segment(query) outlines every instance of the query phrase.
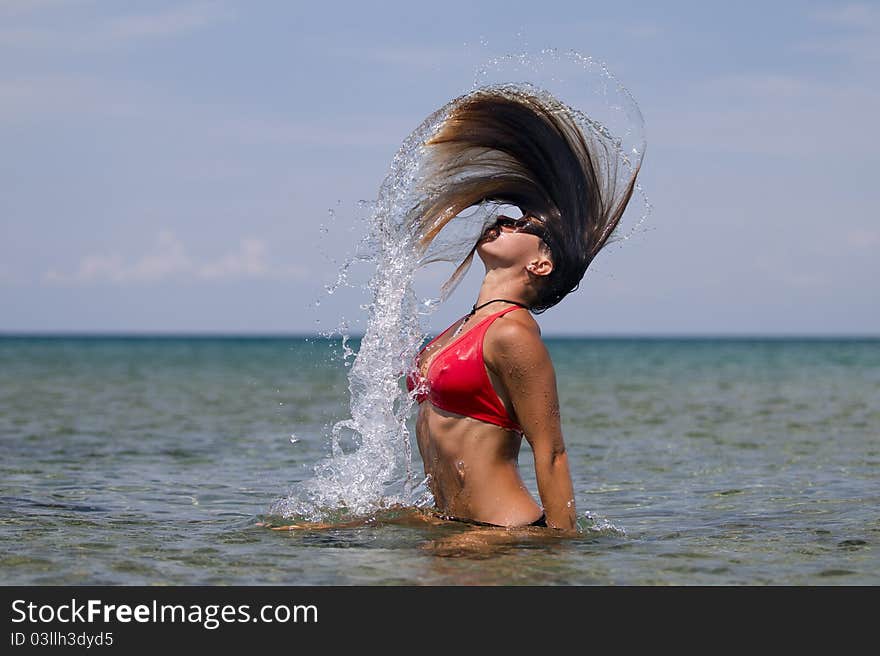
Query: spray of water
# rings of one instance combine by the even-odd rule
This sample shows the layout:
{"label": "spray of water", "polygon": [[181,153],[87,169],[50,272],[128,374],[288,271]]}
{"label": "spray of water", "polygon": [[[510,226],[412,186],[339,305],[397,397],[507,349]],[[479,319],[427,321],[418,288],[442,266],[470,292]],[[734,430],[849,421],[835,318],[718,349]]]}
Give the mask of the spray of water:
{"label": "spray of water", "polygon": [[[272,513],[318,521],[341,513],[361,516],[389,506],[412,503],[417,482],[412,472],[410,437],[407,421],[414,402],[400,384],[401,376],[408,370],[410,359],[425,335],[419,319],[422,312],[413,289],[413,278],[422,254],[416,246],[419,236],[413,232],[410,217],[419,200],[418,182],[423,173],[426,142],[446,117],[445,108],[430,116],[405,141],[395,156],[371,212],[369,233],[359,247],[359,259],[374,258],[375,271],[369,283],[371,301],[367,307],[369,320],[349,375],[351,417],[335,424],[332,430],[330,456],[315,466],[314,477],[273,506]],[[346,452],[341,445],[345,437],[356,446]],[[350,262],[343,266],[336,284],[341,284]]]}
{"label": "spray of water", "polygon": [[[330,432],[330,455],[314,467],[313,477],[272,505],[271,514],[315,521],[348,516],[364,516],[392,506],[429,505],[433,502],[421,475],[413,468],[409,421],[415,403],[401,382],[427,333],[424,323],[439,301],[435,295],[420,299],[413,287],[415,272],[429,263],[462,261],[486,226],[505,208],[500,204],[486,202],[455,217],[427,247],[420,246],[419,219],[430,183],[430,155],[425,144],[438,130],[456,104],[469,94],[490,87],[512,95],[523,92],[546,95],[566,103],[584,133],[602,139],[619,164],[634,172],[644,151],[641,116],[633,99],[602,65],[576,53],[561,54],[551,50],[535,55],[513,55],[491,60],[478,70],[473,89],[429,116],[401,145],[380,188],[377,200],[367,203],[369,231],[357,249],[357,255],[341,266],[336,283],[327,288],[329,294],[346,282],[353,261],[370,261],[375,267],[369,286],[368,322],[349,374],[350,417],[335,424]],[[648,201],[635,227],[625,231],[627,237],[646,219],[649,209]],[[343,345],[348,355],[352,352],[343,333]]]}

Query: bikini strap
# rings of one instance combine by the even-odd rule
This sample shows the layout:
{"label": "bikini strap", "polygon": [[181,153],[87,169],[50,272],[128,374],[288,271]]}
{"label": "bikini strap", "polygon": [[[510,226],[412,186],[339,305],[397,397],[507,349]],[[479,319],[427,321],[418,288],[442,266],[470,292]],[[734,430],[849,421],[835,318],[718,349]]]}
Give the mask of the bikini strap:
{"label": "bikini strap", "polygon": [[490,315],[487,319],[491,318],[493,320],[510,312],[515,310],[522,309],[529,309],[521,306],[513,306],[504,309],[494,315]]}
{"label": "bikini strap", "polygon": [[471,332],[481,331],[484,334],[496,319],[518,309],[526,309],[515,306],[513,307],[506,308],[492,315],[490,315],[479,321],[477,326],[470,331]]}

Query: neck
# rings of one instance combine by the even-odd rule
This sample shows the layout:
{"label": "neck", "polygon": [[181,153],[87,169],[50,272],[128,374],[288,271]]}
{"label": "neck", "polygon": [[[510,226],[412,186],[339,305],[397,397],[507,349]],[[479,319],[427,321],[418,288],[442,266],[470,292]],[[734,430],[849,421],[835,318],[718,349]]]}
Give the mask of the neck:
{"label": "neck", "polygon": [[506,299],[520,303],[524,305],[529,305],[529,299],[526,290],[521,282],[513,280],[508,276],[503,276],[493,275],[495,271],[488,271],[481,286],[475,305],[476,307],[495,299]]}

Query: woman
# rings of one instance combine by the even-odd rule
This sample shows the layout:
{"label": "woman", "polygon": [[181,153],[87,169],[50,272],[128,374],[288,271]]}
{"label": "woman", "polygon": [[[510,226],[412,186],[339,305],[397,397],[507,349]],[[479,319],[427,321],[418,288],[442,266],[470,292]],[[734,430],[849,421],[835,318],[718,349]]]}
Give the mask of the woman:
{"label": "woman", "polygon": [[[466,208],[488,201],[519,206],[523,218],[500,217],[487,228],[445,288],[447,292],[462,276],[475,252],[485,265],[485,276],[472,311],[435,338],[419,355],[406,383],[418,402],[417,441],[437,510],[444,516],[480,524],[513,527],[536,525],[568,530],[576,529],[576,507],[561,423],[553,365],[531,312],[543,312],[576,289],[590,262],[609,240],[632,194],[640,164],[633,164],[626,182],[617,181],[619,155],[600,129],[581,129],[573,112],[548,94],[511,86],[481,89],[455,101],[435,135],[428,142],[429,182],[421,211],[422,246],[426,248],[445,225]],[[518,456],[523,436],[532,447],[540,504],[531,496],[518,473]]]}
{"label": "woman", "polygon": [[[479,240],[475,250],[485,265],[486,274],[473,310],[424,348],[408,384],[420,404],[417,426],[417,441],[437,507],[447,516],[498,526],[547,526],[563,529],[575,529],[575,504],[565,445],[563,440],[553,365],[541,339],[538,324],[525,309],[538,304],[545,281],[553,269],[553,259],[542,222],[529,217],[516,220],[502,216]],[[543,507],[536,503],[519,477],[517,462],[523,434],[533,450],[537,483]]]}
{"label": "woman", "polygon": [[[561,424],[553,366],[533,316],[555,305],[577,287],[588,266],[613,234],[632,194],[641,161],[633,161],[600,125],[578,114],[546,93],[523,84],[483,87],[458,98],[436,112],[411,137],[421,148],[416,167],[389,175],[388,190],[403,189],[396,206],[406,207],[399,246],[403,260],[412,254],[423,263],[432,261],[431,245],[443,228],[472,206],[495,204],[518,206],[523,216],[517,219],[499,215],[489,222],[441,292],[444,299],[463,276],[476,252],[485,266],[485,276],[473,309],[424,348],[407,377],[407,387],[418,402],[417,442],[440,517],[503,527],[538,525],[567,530],[576,529],[576,508]],[[533,449],[540,504],[530,495],[518,474],[517,460],[523,436]],[[275,527],[280,530],[330,526],[319,522]],[[410,197],[410,179],[417,180],[417,193]],[[387,266],[398,266],[399,260],[392,257]],[[399,153],[395,163],[408,161]]]}

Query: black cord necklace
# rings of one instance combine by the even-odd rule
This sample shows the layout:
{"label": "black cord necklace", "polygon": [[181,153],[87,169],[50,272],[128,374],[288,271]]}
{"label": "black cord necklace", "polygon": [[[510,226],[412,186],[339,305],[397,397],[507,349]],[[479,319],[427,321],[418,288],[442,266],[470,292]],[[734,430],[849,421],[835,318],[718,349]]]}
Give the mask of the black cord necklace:
{"label": "black cord necklace", "polygon": [[495,302],[506,302],[520,307],[525,309],[529,309],[527,305],[519,302],[506,299],[494,299],[477,306],[475,303],[470,312],[465,316],[460,324],[453,334],[453,338],[457,336],[461,331],[470,318],[474,316],[477,311]]}

